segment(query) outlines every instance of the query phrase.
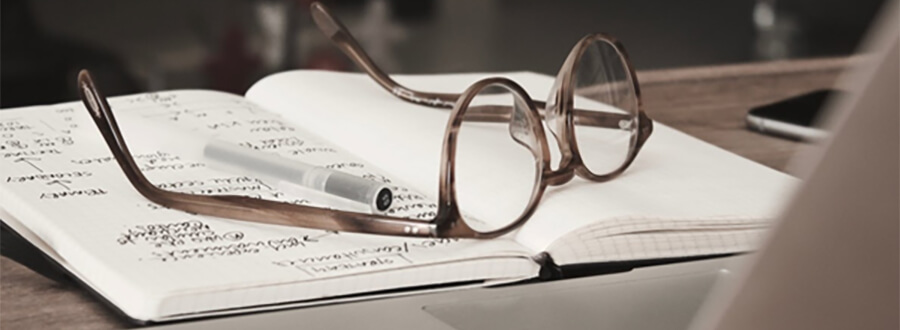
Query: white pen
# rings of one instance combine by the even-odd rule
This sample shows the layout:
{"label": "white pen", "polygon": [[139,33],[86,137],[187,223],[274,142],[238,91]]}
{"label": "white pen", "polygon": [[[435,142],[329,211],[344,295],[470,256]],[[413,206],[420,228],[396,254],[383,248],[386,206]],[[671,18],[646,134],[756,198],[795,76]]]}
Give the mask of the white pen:
{"label": "white pen", "polygon": [[263,152],[216,139],[210,139],[203,149],[204,157],[227,166],[233,166],[249,172],[256,173],[316,190],[368,205],[374,210],[381,211],[387,210],[392,202],[392,193],[386,185],[342,172],[285,158],[273,153]]}

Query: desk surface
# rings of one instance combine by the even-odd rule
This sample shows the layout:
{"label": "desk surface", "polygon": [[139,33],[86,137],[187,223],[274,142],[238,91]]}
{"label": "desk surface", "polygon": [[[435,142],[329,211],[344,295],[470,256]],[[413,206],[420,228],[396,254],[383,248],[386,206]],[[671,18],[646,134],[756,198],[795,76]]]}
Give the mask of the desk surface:
{"label": "desk surface", "polygon": [[[813,90],[832,86],[840,71],[851,62],[845,58],[837,58],[748,64],[639,72],[645,109],[651,118],[730,151],[778,170],[785,171],[790,157],[800,149],[810,147],[797,142],[765,136],[745,129],[744,118],[746,111],[752,107]],[[0,328],[59,328],[82,329],[118,328],[128,326],[97,301],[77,288],[57,284],[2,256],[0,265]]]}

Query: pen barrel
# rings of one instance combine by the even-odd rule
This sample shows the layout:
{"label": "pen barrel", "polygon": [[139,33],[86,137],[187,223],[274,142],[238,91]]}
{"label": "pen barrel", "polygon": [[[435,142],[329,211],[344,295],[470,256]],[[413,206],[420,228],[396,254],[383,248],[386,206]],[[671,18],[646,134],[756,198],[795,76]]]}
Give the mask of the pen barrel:
{"label": "pen barrel", "polygon": [[392,193],[384,184],[369,180],[346,173],[285,158],[273,153],[262,152],[217,140],[213,140],[206,145],[203,152],[204,157],[229,167],[236,167],[248,172],[254,173],[306,187],[340,197],[369,205],[373,210],[384,211],[388,209],[392,201]]}

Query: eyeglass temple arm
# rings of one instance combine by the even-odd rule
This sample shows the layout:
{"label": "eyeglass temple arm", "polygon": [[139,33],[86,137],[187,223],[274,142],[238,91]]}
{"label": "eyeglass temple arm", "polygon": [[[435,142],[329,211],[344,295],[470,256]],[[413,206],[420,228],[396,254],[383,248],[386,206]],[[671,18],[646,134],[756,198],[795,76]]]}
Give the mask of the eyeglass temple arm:
{"label": "eyeglass temple arm", "polygon": [[389,92],[400,98],[413,103],[445,108],[452,108],[460,94],[440,93],[433,93],[417,91],[404,87],[391,78],[376,65],[346,28],[325,6],[318,2],[313,2],[310,7],[311,14],[315,23],[324,34],[359,67],[368,74],[380,85]]}
{"label": "eyeglass temple arm", "polygon": [[[619,129],[628,129],[632,120],[632,116],[620,114],[582,110],[575,109],[574,112],[574,124],[579,125]],[[507,122],[510,118],[511,108],[508,106],[472,106],[466,111],[465,118],[467,120],[482,122]],[[538,105],[540,114],[543,118],[545,114],[542,108]]]}
{"label": "eyeglass temple arm", "polygon": [[96,88],[88,71],[82,70],[78,77],[78,88],[83,102],[113,155],[128,179],[137,191],[149,200],[166,207],[199,214],[261,223],[294,226],[327,230],[409,236],[432,237],[436,235],[433,225],[429,222],[371,214],[340,211],[233,195],[208,196],[168,191],[154,186],[141,172],[130,152],[107,101]]}
{"label": "eyeglass temple arm", "polygon": [[[310,7],[311,13],[314,21],[321,31],[359,67],[368,74],[381,86],[389,92],[399,98],[412,103],[441,108],[452,108],[461,95],[457,94],[424,92],[411,89],[404,86],[393,80],[376,65],[342,23],[325,6],[318,2],[313,2]],[[582,111],[575,109],[576,124],[610,128],[620,128],[623,120],[629,120],[628,116],[601,112]],[[509,110],[473,107],[467,110],[467,120],[491,122],[509,121]],[[535,102],[536,106],[541,110],[545,108],[545,102]]]}

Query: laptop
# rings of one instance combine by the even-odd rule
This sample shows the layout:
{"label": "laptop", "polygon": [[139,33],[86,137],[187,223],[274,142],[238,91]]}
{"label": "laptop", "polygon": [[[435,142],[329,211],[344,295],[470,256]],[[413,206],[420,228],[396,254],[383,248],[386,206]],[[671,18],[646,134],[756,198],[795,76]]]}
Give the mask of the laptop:
{"label": "laptop", "polygon": [[347,328],[386,329],[406,328],[425,329],[562,329],[566,328],[617,329],[898,329],[898,200],[898,111],[898,73],[898,2],[888,3],[879,25],[867,42],[872,61],[847,77],[857,91],[833,104],[830,121],[833,134],[822,149],[794,160],[807,171],[806,182],[784,214],[762,250],[755,254],[640,268],[624,273],[495,288],[453,291],[272,312],[165,325],[158,329]]}

